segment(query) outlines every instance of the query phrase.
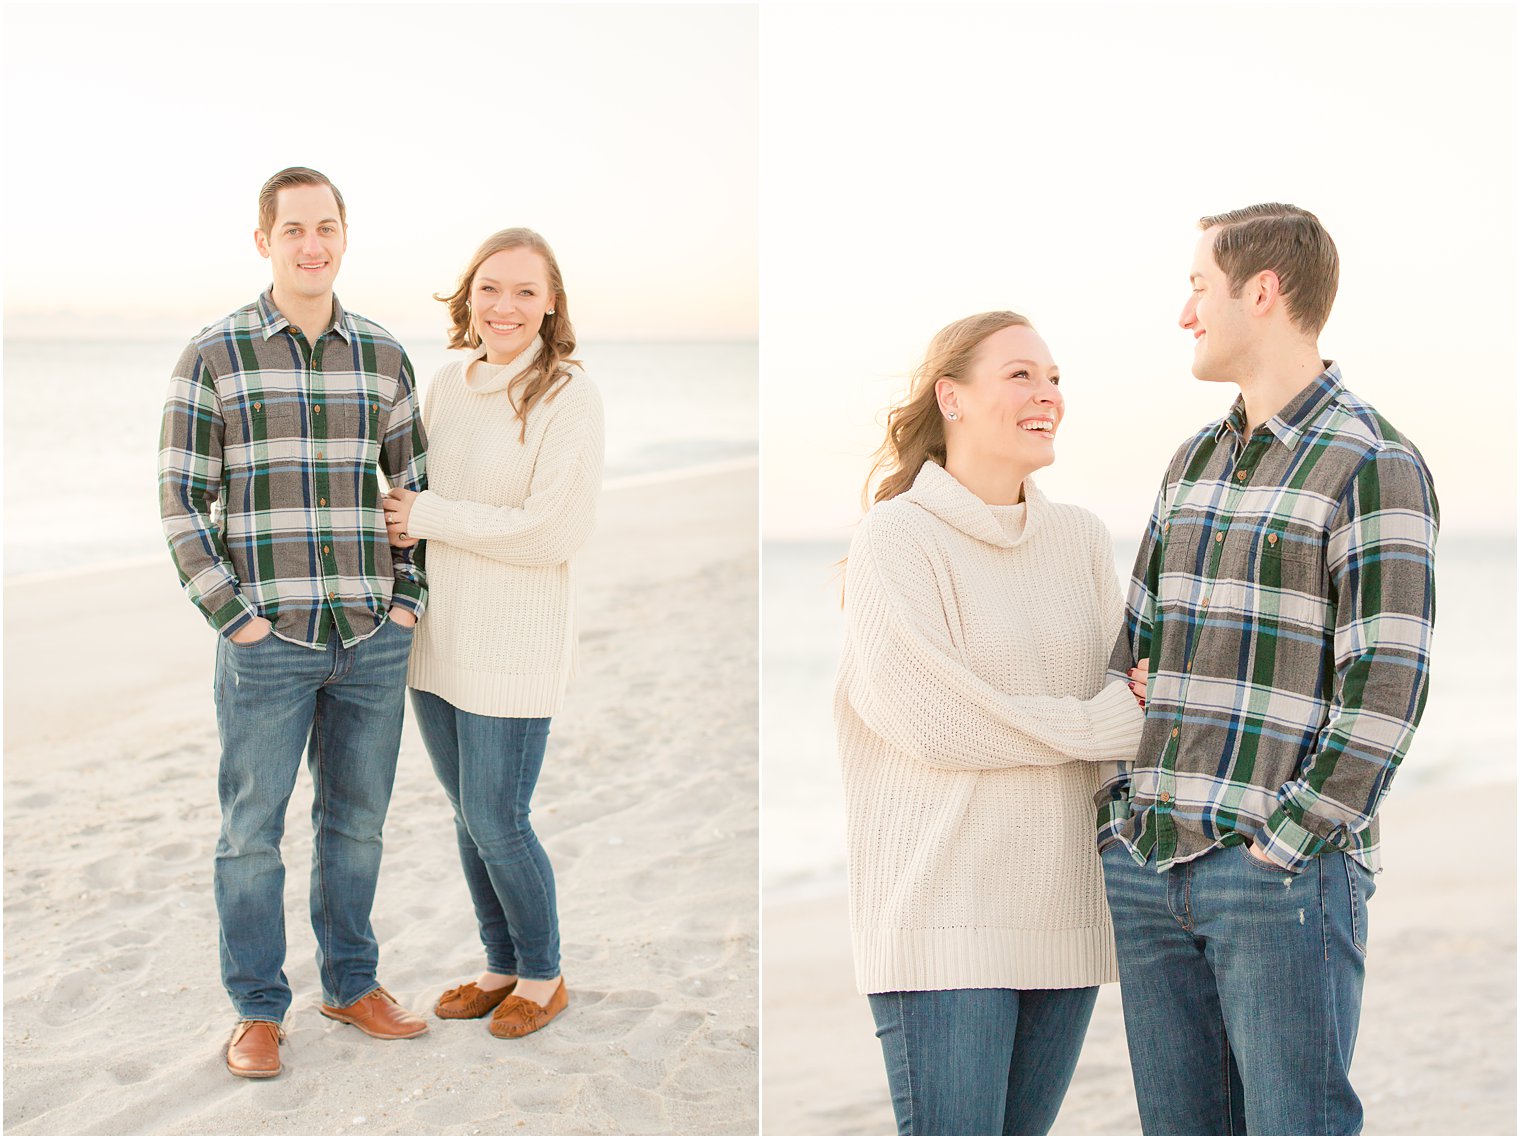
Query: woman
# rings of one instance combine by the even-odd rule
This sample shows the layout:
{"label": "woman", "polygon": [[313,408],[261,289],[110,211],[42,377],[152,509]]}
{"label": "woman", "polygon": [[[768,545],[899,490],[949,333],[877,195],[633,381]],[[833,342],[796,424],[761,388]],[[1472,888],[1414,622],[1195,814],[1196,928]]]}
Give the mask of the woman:
{"label": "woman", "polygon": [[454,811],[458,845],[485,952],[485,969],[476,979],[442,993],[434,1012],[445,1019],[492,1016],[489,1031],[499,1037],[521,1037],[544,1026],[566,1007],[552,867],[529,822],[530,801],[543,758],[549,729],[575,665],[576,643],[570,560],[592,531],[603,461],[602,409],[598,392],[571,357],[576,344],[559,267],[543,237],[520,227],[495,233],[478,249],[446,303],[452,322],[449,346],[472,351],[439,371],[428,390],[423,422],[429,439],[427,491],[391,490],[384,500],[392,541],[400,547],[427,540],[428,607],[413,644],[408,679],[419,730]]}
{"label": "woman", "polygon": [[858,985],[870,997],[901,1134],[1045,1134],[1067,1089],[1100,983],[1118,980],[1113,940],[1093,833],[1099,762],[1133,757],[1143,715],[1125,681],[1105,682],[1105,668],[1123,613],[1107,530],[1090,512],[1045,499],[1029,476],[1051,462],[1065,406],[1050,351],[1025,318],[996,311],[956,321],[935,336],[906,402],[889,413],[887,437],[872,473],[886,472],[848,554],[845,597],[848,634],[836,688],[835,714],[847,804],[853,942]]}

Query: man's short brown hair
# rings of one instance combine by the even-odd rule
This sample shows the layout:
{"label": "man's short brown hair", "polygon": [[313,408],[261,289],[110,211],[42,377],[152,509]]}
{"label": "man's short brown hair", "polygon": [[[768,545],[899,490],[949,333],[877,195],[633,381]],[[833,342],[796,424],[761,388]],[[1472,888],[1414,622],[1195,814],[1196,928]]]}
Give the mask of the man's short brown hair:
{"label": "man's short brown hair", "polygon": [[259,228],[268,238],[276,221],[277,198],[279,191],[285,188],[308,185],[326,185],[333,193],[338,208],[340,221],[346,228],[346,209],[343,196],[327,177],[314,169],[303,167],[289,167],[278,172],[266,181],[260,191],[258,200],[259,212]]}
{"label": "man's short brown hair", "polygon": [[1228,279],[1231,295],[1238,298],[1247,279],[1267,269],[1276,274],[1290,320],[1312,336],[1317,336],[1328,319],[1338,286],[1338,252],[1329,234],[1313,214],[1292,205],[1267,202],[1199,219],[1200,230],[1220,229],[1213,241],[1213,257]]}

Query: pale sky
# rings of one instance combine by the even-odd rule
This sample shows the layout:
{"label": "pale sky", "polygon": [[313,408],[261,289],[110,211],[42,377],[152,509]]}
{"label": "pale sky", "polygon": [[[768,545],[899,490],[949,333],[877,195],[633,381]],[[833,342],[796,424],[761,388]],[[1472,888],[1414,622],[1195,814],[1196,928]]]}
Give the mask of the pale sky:
{"label": "pale sky", "polygon": [[397,330],[441,324],[442,309],[428,294],[451,290],[468,257],[487,234],[514,224],[535,227],[556,249],[583,339],[753,339],[756,334],[757,12],[749,5],[302,4],[88,5],[6,4],[4,13],[5,317],[10,334],[188,335],[255,297],[269,276],[253,245],[258,186],[284,165],[313,165],[346,195],[350,244],[336,287],[345,305]]}
{"label": "pale sky", "polygon": [[1054,466],[1038,476],[1047,494],[1094,508],[1117,535],[1142,529],[1168,458],[1187,435],[1227,411],[1237,389],[1191,378],[1192,338],[1177,326],[1200,216],[1263,201],[1288,201],[1317,213],[1335,239],[1343,262],[1338,300],[1319,347],[1342,365],[1346,386],[1375,405],[1420,447],[1434,471],[1445,534],[1514,531],[1517,229],[1516,21],[1514,5],[1077,4],[767,6],[762,19],[762,421],[765,535],[846,538],[860,515],[859,494],[882,420],[936,329],[967,314],[1009,307],[1031,318],[1062,366],[1067,409]]}

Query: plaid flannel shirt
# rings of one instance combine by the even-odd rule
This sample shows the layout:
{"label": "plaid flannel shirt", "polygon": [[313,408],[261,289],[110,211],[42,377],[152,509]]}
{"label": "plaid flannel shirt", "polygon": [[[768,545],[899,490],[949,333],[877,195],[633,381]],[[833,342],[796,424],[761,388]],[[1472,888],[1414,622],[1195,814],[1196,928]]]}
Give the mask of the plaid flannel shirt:
{"label": "plaid flannel shirt", "polygon": [[1155,854],[1157,869],[1253,838],[1295,873],[1325,850],[1343,850],[1375,872],[1379,867],[1376,813],[1424,709],[1434,612],[1434,552],[1439,514],[1431,474],[1413,444],[1341,384],[1338,367],[1327,361],[1325,371],[1285,408],[1245,439],[1244,403],[1182,445],[1167,471],[1134,571],[1109,675],[1120,680],[1139,659],[1150,657],[1146,717],[1139,753],[1097,792],[1099,846],[1122,840],[1138,863]]}
{"label": "plaid flannel shirt", "polygon": [[164,409],[159,456],[160,509],[165,531],[182,585],[213,627],[228,636],[261,615],[284,640],[321,648],[333,629],[346,647],[376,632],[392,605],[422,615],[426,583],[415,551],[390,547],[380,502],[376,465],[394,486],[423,490],[426,448],[410,362],[400,344],[378,325],[344,310],[334,297],[332,324],[312,341],[276,309],[269,289],[258,300],[203,331],[187,346],[174,371]]}

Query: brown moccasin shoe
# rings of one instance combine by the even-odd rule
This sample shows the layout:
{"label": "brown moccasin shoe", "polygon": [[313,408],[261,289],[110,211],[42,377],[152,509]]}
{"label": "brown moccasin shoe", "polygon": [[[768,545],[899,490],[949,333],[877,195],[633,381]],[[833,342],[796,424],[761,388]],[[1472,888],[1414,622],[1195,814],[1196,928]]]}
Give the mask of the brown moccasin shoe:
{"label": "brown moccasin shoe", "polygon": [[418,1036],[428,1031],[428,1025],[424,1019],[400,1007],[391,994],[382,986],[350,1005],[338,1009],[324,1004],[318,1007],[322,1015],[354,1026],[376,1039],[400,1039]]}
{"label": "brown moccasin shoe", "polygon": [[443,993],[435,1004],[434,1015],[444,1019],[476,1019],[488,1015],[514,990],[516,983],[512,982],[500,989],[484,990],[472,981]]}
{"label": "brown moccasin shoe", "polygon": [[285,1036],[279,1025],[266,1021],[251,1020],[239,1022],[235,1027],[228,1043],[226,1054],[226,1067],[232,1075],[247,1078],[267,1078],[279,1075],[282,1069],[278,1048]]}
{"label": "brown moccasin shoe", "polygon": [[490,1023],[489,1030],[494,1037],[515,1038],[524,1036],[539,1030],[567,1007],[568,997],[563,977],[545,1007],[524,997],[513,995],[507,996],[497,1008]]}

